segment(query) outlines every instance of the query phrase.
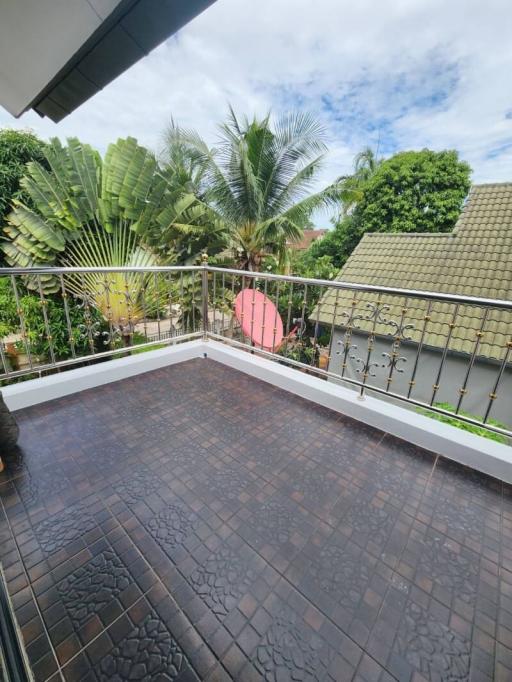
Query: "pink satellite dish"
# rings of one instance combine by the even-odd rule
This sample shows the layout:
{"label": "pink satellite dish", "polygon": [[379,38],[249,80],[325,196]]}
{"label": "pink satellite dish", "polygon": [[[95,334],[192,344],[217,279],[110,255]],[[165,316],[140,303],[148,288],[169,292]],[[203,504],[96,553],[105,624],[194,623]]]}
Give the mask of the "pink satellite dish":
{"label": "pink satellite dish", "polygon": [[261,292],[254,289],[244,289],[236,296],[234,306],[236,318],[240,323],[243,334],[251,339],[254,345],[264,350],[273,351],[277,350],[283,341],[283,325],[281,317],[272,301]]}

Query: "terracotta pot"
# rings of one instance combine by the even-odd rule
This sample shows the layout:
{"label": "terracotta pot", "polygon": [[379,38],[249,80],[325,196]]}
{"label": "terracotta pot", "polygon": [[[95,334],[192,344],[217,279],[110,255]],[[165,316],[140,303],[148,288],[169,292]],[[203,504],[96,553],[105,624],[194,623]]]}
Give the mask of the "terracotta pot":
{"label": "terracotta pot", "polygon": [[6,355],[12,370],[15,371],[19,369],[19,362],[18,353],[14,342],[8,342],[5,346]]}

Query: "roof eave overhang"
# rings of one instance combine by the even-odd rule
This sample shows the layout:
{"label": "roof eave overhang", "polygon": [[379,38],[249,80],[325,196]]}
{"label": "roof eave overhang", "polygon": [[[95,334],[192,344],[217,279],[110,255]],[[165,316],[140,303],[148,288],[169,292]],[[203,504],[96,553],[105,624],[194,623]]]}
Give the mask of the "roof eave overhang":
{"label": "roof eave overhang", "polygon": [[[16,118],[31,108],[57,123],[102,89],[118,76],[212,4],[216,0],[120,0],[110,14],[102,20],[97,29],[81,44],[77,45],[75,51],[62,68],[21,107],[1,102]],[[13,26],[11,30],[20,30]]]}

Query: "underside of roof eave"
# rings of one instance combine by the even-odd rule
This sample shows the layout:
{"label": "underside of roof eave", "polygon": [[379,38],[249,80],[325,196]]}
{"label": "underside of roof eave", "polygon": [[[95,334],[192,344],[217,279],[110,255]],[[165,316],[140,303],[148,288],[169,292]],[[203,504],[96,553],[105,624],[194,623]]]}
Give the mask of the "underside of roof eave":
{"label": "underside of roof eave", "polygon": [[[30,15],[26,16],[20,7],[11,11],[13,21],[0,21],[0,57],[5,62],[6,55],[2,55],[1,43],[4,32],[18,33],[20,43],[25,38],[27,45],[19,62],[15,83],[8,76],[0,77],[1,104],[13,115],[18,117],[30,108],[57,123],[94,95],[212,4],[215,0],[89,0],[74,0],[69,4],[89,8],[81,14],[77,12],[77,24],[74,28],[70,16],[62,17],[66,24],[66,38],[60,46],[47,40],[41,45],[33,45],[34,41],[29,40],[30,31],[40,32],[36,25],[30,25]],[[30,66],[36,60],[46,60],[48,66],[36,78]],[[50,0],[40,0],[48,4],[48,10],[57,10]],[[44,33],[55,29],[55,22],[50,22]],[[14,21],[16,10],[25,21]],[[85,16],[91,24],[84,28]],[[76,28],[76,45],[72,40]],[[44,16],[43,8],[39,6],[39,13]],[[58,41],[59,32],[55,34],[54,41]],[[67,6],[66,11],[69,15],[71,7]],[[25,66],[25,73],[19,63]]]}

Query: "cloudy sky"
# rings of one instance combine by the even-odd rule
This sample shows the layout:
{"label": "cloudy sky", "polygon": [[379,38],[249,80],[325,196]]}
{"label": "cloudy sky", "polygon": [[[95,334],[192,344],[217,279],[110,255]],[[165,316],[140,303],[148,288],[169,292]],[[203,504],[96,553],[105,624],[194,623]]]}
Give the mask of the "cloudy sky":
{"label": "cloudy sky", "polygon": [[328,182],[351,169],[354,153],[369,145],[385,156],[399,150],[429,148],[435,149],[454,148],[473,166],[475,182],[512,180],[512,3],[508,0],[312,0],[219,0],[209,9],[58,125],[29,112],[16,121],[0,107],[0,125],[33,129],[43,137],[75,135],[104,151],[110,141],[131,134],[156,151],[160,150],[162,131],[172,115],[183,126],[197,129],[210,143],[216,139],[216,123],[224,119],[229,101],[237,112],[262,114],[270,110],[275,114],[299,108],[312,112],[325,123],[330,150],[320,182]]}

